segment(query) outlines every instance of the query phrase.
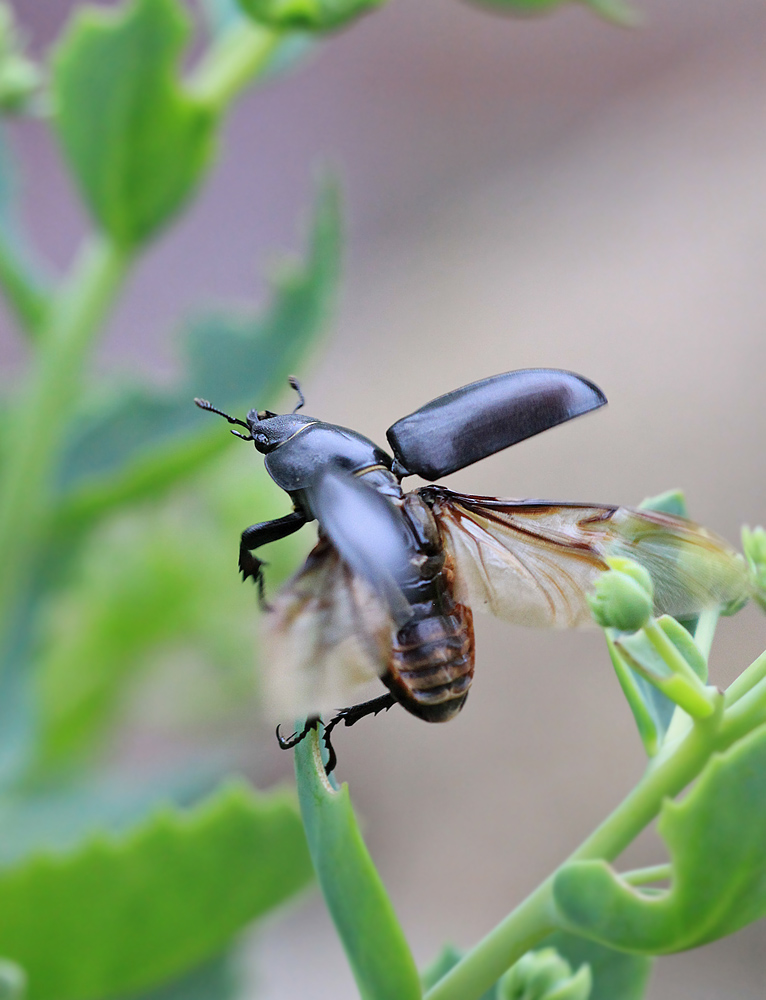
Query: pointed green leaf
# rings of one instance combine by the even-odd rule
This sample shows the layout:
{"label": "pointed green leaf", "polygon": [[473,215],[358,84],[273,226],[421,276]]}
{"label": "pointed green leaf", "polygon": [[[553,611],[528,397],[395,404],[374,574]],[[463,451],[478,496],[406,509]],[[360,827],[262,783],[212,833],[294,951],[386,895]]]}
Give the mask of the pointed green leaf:
{"label": "pointed green leaf", "polygon": [[66,155],[85,200],[99,225],[121,246],[129,248],[145,240],[178,211],[199,180],[213,153],[215,118],[209,108],[186,93],[179,82],[177,64],[189,31],[186,14],[178,0],[134,0],[118,9],[79,8],[56,51],[53,66],[53,91],[56,126]]}
{"label": "pointed green leaf", "polygon": [[193,397],[210,398],[217,407],[235,411],[268,406],[286,389],[287,376],[298,368],[307,350],[324,325],[336,295],[341,240],[339,199],[336,185],[327,182],[319,189],[306,264],[281,271],[270,305],[263,316],[215,317],[193,324],[186,332],[186,365],[178,388],[163,394],[142,390],[119,395],[81,420],[71,437],[58,476],[62,499],[54,532],[60,538],[129,501],[161,493],[231,446],[225,423],[193,406]]}
{"label": "pointed green leaf", "polygon": [[0,285],[22,328],[33,333],[39,329],[46,315],[49,303],[48,279],[30,247],[18,218],[17,176],[4,127],[0,132]]}
{"label": "pointed green leaf", "polygon": [[105,1000],[158,986],[220,953],[240,929],[301,889],[310,878],[310,865],[301,824],[291,798],[284,793],[258,794],[241,783],[232,783],[191,811],[165,808],[125,836],[95,835],[68,854],[38,854],[10,869],[0,870],[0,952],[26,969],[29,981],[28,1000]]}
{"label": "pointed green leaf", "polygon": [[554,896],[562,921],[573,931],[610,946],[644,954],[662,954],[692,948],[730,934],[766,914],[766,758],[766,730],[763,726],[722,754],[714,756],[689,794],[680,803],[666,801],[657,827],[668,847],[673,871],[670,889],[650,894],[627,884],[603,861],[574,862],[563,867],[554,881]]}
{"label": "pointed green leaf", "polygon": [[361,836],[351,804],[347,784],[338,789],[325,776],[317,734],[313,733],[296,748],[295,757],[299,799],[311,856],[326,903],[344,947],[363,1000],[420,1000],[422,994],[418,973],[408,945],[386,892]]}

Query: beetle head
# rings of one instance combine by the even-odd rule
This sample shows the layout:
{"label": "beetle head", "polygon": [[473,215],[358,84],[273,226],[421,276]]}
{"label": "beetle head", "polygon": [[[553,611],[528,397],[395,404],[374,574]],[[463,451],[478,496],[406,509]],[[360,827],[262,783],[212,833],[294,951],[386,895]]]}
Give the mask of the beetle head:
{"label": "beetle head", "polygon": [[241,426],[248,430],[248,436],[232,429],[232,433],[246,441],[252,440],[260,453],[268,453],[292,437],[305,425],[315,422],[314,418],[297,415],[297,411],[304,405],[304,398],[299,384],[295,376],[290,376],[288,382],[298,395],[298,403],[291,414],[280,415],[268,410],[250,410],[247,415],[246,422],[232,416],[213,406],[206,400],[195,398],[194,402],[200,408],[224,417],[229,423]]}
{"label": "beetle head", "polygon": [[268,453],[293,436],[304,426],[315,422],[315,418],[301,415],[295,413],[279,415],[269,411],[261,411],[251,410],[247,415],[247,424],[253,441],[257,450],[262,453]]}

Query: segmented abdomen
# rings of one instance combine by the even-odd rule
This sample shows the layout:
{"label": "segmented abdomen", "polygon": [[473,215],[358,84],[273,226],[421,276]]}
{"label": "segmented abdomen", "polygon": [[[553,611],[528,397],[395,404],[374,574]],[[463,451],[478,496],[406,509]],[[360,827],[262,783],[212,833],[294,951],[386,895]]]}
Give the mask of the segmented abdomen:
{"label": "segmented abdomen", "polygon": [[448,595],[444,595],[441,603],[452,605],[448,613],[431,614],[421,617],[417,615],[397,633],[393,646],[389,670],[383,681],[403,706],[414,715],[431,722],[446,722],[457,714],[465,702],[474,672],[474,638],[472,612],[468,606],[457,604]]}

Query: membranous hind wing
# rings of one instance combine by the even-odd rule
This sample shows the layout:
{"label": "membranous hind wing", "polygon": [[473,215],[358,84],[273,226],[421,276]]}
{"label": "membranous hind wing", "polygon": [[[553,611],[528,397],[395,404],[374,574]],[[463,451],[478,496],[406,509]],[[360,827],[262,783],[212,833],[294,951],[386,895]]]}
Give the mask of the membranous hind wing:
{"label": "membranous hind wing", "polygon": [[385,601],[363,577],[353,571],[326,538],[321,537],[303,567],[276,595],[266,616],[264,638],[268,662],[276,666],[267,675],[267,702],[269,710],[277,717],[303,716],[336,709],[352,702],[358,688],[385,673],[390,661],[394,623]]}
{"label": "membranous hind wing", "polygon": [[656,612],[686,617],[710,606],[724,607],[748,599],[751,582],[743,559],[721,539],[692,522],[661,513],[621,507],[526,500],[518,501],[461,494],[430,485],[420,491],[432,508],[454,562],[456,598],[513,623],[542,627],[578,627],[593,624],[585,595],[591,592],[598,574],[607,568],[607,556],[629,557],[644,566],[654,579]]}

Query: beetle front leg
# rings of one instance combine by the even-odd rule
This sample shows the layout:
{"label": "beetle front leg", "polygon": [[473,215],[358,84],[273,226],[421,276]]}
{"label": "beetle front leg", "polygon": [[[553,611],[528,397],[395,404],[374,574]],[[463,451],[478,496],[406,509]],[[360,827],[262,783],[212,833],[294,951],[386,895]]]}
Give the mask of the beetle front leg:
{"label": "beetle front leg", "polygon": [[309,520],[301,510],[295,510],[284,517],[252,525],[244,530],[241,536],[238,565],[244,580],[251,576],[259,589],[259,599],[264,603],[262,561],[252,554],[255,549],[261,546],[288,536],[301,528]]}

